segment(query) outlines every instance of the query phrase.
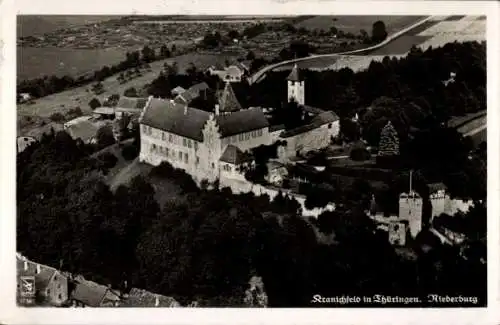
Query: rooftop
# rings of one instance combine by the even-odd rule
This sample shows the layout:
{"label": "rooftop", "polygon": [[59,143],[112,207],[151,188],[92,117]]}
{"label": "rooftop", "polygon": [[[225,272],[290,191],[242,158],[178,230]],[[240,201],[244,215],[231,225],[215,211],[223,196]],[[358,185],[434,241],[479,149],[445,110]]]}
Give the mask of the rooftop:
{"label": "rooftop", "polygon": [[125,109],[138,109],[142,110],[145,106],[148,100],[148,98],[135,98],[122,96],[119,100],[116,107],[118,108]]}
{"label": "rooftop", "polygon": [[288,81],[292,81],[294,82],[301,81],[299,70],[297,64],[295,64],[291,72],[287,78]]}

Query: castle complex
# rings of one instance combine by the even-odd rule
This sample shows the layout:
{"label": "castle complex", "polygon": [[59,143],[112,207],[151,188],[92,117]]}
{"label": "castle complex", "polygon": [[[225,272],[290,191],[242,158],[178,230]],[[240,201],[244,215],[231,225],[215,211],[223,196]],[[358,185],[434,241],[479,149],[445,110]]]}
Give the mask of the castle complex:
{"label": "castle complex", "polygon": [[[243,108],[237,98],[229,81],[218,98],[218,102],[215,106],[213,112],[209,112],[191,107],[186,103],[175,100],[168,100],[153,98],[148,99],[140,119],[141,152],[139,157],[140,161],[153,165],[158,165],[165,161],[177,168],[183,169],[198,181],[205,179],[211,182],[224,177],[231,177],[236,171],[237,167],[245,157],[244,152],[262,145],[269,145],[283,138],[289,143],[289,150],[284,151],[293,155],[300,150],[296,148],[311,150],[328,146],[332,137],[339,133],[339,119],[333,112],[322,112],[313,119],[313,123],[299,129],[291,135],[282,129],[274,129],[270,131],[268,120],[261,108]],[[304,81],[300,79],[298,69],[296,65],[288,78],[288,95],[303,106],[304,100]]]}

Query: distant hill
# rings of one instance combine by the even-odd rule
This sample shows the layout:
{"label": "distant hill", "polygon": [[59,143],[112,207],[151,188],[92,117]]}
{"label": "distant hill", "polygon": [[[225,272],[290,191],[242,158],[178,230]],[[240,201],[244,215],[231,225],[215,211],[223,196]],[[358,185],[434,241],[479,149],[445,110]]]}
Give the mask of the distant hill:
{"label": "distant hill", "polygon": [[34,36],[41,35],[60,29],[88,24],[96,23],[116,18],[120,18],[122,16],[98,15],[19,15],[17,18],[17,33],[18,37]]}

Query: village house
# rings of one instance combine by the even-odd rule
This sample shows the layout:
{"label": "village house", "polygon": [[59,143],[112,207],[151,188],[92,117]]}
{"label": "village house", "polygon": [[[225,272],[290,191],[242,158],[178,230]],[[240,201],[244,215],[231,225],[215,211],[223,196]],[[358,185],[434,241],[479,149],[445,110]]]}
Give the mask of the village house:
{"label": "village house", "polygon": [[204,82],[193,85],[185,91],[182,92],[175,97],[174,100],[175,103],[184,105],[188,105],[195,99],[201,97],[205,99],[206,99],[207,95],[207,91],[211,88]]}
{"label": "village house", "polygon": [[138,117],[142,112],[147,103],[148,98],[135,98],[131,97],[121,96],[115,108],[115,114],[117,119],[127,116]]}
{"label": "village house", "polygon": [[17,271],[18,282],[17,287],[17,298],[19,302],[23,295],[24,286],[23,279],[30,278],[34,279],[34,298],[43,305],[58,306],[62,306],[68,302],[68,277],[54,268],[41,264],[30,261],[25,257],[16,253]]}
{"label": "village house", "polygon": [[85,280],[82,276],[77,276],[74,280],[74,288],[70,295],[71,307],[115,307],[119,306],[120,298],[121,300],[120,293],[116,292],[108,287],[91,281]]}
{"label": "village house", "polygon": [[37,141],[34,137],[26,136],[21,136],[17,138],[17,153],[23,152],[26,148]]}
{"label": "village house", "polygon": [[132,288],[128,294],[124,295],[123,300],[119,303],[118,307],[160,307],[167,308],[182,307],[174,298],[152,293],[148,291],[141,289],[136,288]]}
{"label": "village house", "polygon": [[268,172],[265,178],[266,181],[276,186],[282,186],[285,179],[288,175],[288,171],[287,166],[277,161],[269,161],[267,164],[267,168]]}
{"label": "village house", "polygon": [[219,77],[222,81],[234,83],[241,82],[244,76],[248,73],[249,69],[246,65],[238,62],[238,63],[228,66],[223,68],[223,67],[217,65],[209,67],[208,71],[211,75],[215,75]]}

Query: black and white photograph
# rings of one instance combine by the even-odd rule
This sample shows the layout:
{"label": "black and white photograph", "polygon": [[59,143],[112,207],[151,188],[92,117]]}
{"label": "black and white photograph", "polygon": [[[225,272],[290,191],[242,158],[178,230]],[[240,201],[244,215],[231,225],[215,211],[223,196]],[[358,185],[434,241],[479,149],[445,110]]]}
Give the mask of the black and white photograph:
{"label": "black and white photograph", "polygon": [[16,16],[16,96],[16,208],[15,217],[16,303],[19,308],[96,308],[101,307],[186,308],[224,307],[249,308],[386,308],[487,307],[498,302],[488,300],[487,195],[487,15],[436,15],[422,14],[392,15],[389,7],[384,15],[286,14],[239,15],[211,14],[48,15],[20,14]]}

